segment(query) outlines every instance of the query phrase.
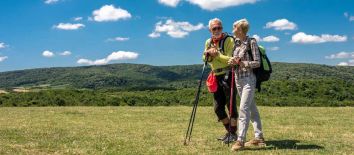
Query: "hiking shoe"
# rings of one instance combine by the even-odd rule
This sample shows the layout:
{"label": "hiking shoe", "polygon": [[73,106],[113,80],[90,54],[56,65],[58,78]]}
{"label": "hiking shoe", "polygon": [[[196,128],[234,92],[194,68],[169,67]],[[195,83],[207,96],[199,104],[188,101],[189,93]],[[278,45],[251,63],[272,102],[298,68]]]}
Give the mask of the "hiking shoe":
{"label": "hiking shoe", "polygon": [[228,144],[233,142],[237,140],[237,135],[235,134],[230,133],[232,134],[227,134],[227,136],[222,140],[224,144]]}
{"label": "hiking shoe", "polygon": [[244,143],[238,140],[237,140],[235,144],[232,146],[231,151],[239,151],[244,149]]}
{"label": "hiking shoe", "polygon": [[265,147],[266,145],[264,139],[265,138],[256,138],[254,139],[253,139],[245,143],[246,148],[247,147],[256,146],[261,147]]}
{"label": "hiking shoe", "polygon": [[225,135],[218,137],[220,138],[217,138],[218,141],[222,141],[226,138],[228,137],[228,133],[223,134]]}

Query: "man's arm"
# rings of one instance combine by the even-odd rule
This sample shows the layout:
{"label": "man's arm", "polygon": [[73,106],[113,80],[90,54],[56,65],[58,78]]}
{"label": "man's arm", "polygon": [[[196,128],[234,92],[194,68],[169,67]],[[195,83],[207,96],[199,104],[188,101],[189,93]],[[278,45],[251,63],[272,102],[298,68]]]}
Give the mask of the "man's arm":
{"label": "man's arm", "polygon": [[[210,42],[210,39],[209,39],[205,42],[205,46],[202,58],[203,60],[204,63],[206,60],[206,51],[208,50]],[[206,61],[210,62],[213,61],[213,58],[210,56],[208,56],[208,60]]]}
{"label": "man's arm", "polygon": [[215,59],[216,59],[223,63],[228,63],[229,59],[233,57],[232,56],[234,51],[234,42],[232,37],[228,37],[228,39],[227,37],[224,43],[224,54],[223,54],[219,52],[218,56],[215,57]]}

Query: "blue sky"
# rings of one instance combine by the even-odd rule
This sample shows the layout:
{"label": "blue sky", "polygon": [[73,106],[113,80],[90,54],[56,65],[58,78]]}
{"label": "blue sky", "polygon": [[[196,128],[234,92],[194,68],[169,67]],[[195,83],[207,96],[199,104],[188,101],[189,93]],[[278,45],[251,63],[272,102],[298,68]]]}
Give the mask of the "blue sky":
{"label": "blue sky", "polygon": [[113,63],[133,63],[157,65],[171,65],[200,64],[204,41],[210,36],[207,28],[209,19],[217,17],[223,21],[224,31],[231,32],[232,22],[246,17],[251,26],[249,36],[259,36],[259,44],[267,48],[268,55],[273,62],[311,63],[333,65],[354,66],[354,1],[350,0],[249,0],[148,0],[35,0],[28,1],[21,0],[0,0],[0,71],[5,71],[34,68],[51,67],[59,67],[108,64]]}

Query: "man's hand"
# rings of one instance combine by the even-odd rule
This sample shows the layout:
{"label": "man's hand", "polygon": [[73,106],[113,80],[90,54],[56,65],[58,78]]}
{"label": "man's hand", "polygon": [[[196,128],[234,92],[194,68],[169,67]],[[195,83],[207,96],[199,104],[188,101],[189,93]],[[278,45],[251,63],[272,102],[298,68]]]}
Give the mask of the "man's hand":
{"label": "man's hand", "polygon": [[213,58],[217,56],[219,53],[216,48],[211,48],[207,50],[203,53],[206,55],[207,55],[207,54]]}

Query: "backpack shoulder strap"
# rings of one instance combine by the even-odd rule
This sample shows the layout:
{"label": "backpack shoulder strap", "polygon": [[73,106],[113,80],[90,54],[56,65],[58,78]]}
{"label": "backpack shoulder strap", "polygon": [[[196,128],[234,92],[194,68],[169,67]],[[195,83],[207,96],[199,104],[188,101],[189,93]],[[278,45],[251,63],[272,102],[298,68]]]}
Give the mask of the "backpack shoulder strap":
{"label": "backpack shoulder strap", "polygon": [[255,41],[255,38],[250,37],[247,39],[247,43],[249,47],[249,51],[248,49],[247,51],[252,61],[254,60],[252,52],[252,51],[251,47],[252,49],[251,42],[254,38]]}
{"label": "backpack shoulder strap", "polygon": [[225,54],[224,47],[225,41],[228,39],[226,38],[230,38],[228,37],[232,38],[233,42],[235,40],[233,36],[229,35],[228,33],[224,33],[225,36],[224,37],[219,43],[219,46],[221,50],[222,54]]}

